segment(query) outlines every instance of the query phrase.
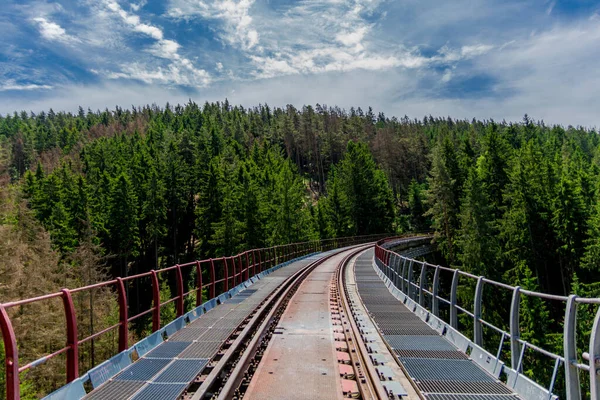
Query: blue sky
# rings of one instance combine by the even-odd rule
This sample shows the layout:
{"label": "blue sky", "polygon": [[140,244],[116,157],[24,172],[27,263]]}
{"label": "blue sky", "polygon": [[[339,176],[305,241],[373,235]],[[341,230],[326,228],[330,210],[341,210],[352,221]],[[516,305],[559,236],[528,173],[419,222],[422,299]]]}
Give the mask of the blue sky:
{"label": "blue sky", "polygon": [[315,104],[368,107],[391,115],[421,118],[425,115],[520,120],[525,113],[539,120],[567,125],[600,126],[600,5],[599,1],[517,0],[296,0],[60,0],[56,1],[0,0],[0,114],[20,110],[76,110],[78,106],[100,109],[154,103],[224,100],[247,106],[268,103],[275,106]]}

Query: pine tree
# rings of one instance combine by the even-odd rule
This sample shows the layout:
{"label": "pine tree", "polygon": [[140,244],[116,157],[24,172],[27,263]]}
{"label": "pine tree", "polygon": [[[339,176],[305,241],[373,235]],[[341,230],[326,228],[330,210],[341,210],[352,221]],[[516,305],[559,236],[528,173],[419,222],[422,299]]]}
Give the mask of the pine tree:
{"label": "pine tree", "polygon": [[431,170],[429,179],[428,202],[430,207],[426,214],[432,218],[432,226],[435,231],[435,241],[443,253],[451,264],[455,261],[456,253],[454,247],[456,232],[458,228],[458,216],[460,189],[458,185],[457,161],[453,146],[449,138],[445,136],[434,149]]}
{"label": "pine tree", "polygon": [[342,237],[346,235],[349,229],[348,214],[346,207],[347,202],[345,195],[340,186],[340,182],[337,176],[336,169],[332,168],[329,179],[327,183],[328,193],[327,197],[321,201],[324,205],[326,217],[329,222],[334,237]]}
{"label": "pine tree", "polygon": [[139,236],[137,206],[137,200],[130,180],[123,172],[112,182],[109,202],[108,206],[109,212],[107,226],[108,235],[105,239],[105,243],[109,251],[116,255],[120,261],[120,276],[128,276],[128,261],[132,257],[137,256],[139,249]]}
{"label": "pine tree", "polygon": [[416,180],[413,179],[410,184],[408,190],[408,199],[410,214],[410,224],[412,232],[423,232],[429,229],[425,216],[424,193],[423,185],[419,184]]}
{"label": "pine tree", "polygon": [[465,185],[464,196],[461,203],[460,218],[460,228],[457,234],[456,246],[458,250],[458,259],[467,271],[477,275],[482,275],[492,279],[502,278],[495,268],[500,251],[499,245],[493,227],[493,220],[492,209],[489,200],[481,190],[481,182],[475,168],[471,168]]}

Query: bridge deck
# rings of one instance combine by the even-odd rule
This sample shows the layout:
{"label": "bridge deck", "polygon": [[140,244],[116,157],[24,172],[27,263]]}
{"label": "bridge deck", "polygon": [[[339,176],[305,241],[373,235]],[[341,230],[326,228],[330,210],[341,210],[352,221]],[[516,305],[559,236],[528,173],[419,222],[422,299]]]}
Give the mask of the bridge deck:
{"label": "bridge deck", "polygon": [[410,377],[426,398],[437,400],[452,400],[456,399],[473,400],[513,400],[517,398],[512,391],[486,372],[405,306],[402,302],[392,295],[382,280],[375,271],[373,263],[373,249],[363,253],[357,260],[355,267],[356,280],[359,293],[366,307],[388,345],[391,347]]}
{"label": "bridge deck", "polygon": [[[136,400],[159,399],[163,400],[178,399],[215,356],[230,336],[235,332],[237,328],[253,311],[264,300],[287,278],[308,264],[328,254],[328,252],[316,255],[294,262],[283,268],[277,270],[259,280],[249,287],[199,317],[193,322],[169,335],[166,340],[154,347],[135,362],[110,379],[100,385],[86,396],[85,400],[103,400],[126,399]],[[106,375],[106,370],[91,371],[96,381]]]}
{"label": "bridge deck", "polygon": [[269,400],[290,399],[343,399],[341,383],[336,355],[336,343],[334,337],[332,314],[330,308],[330,287],[333,282],[336,267],[347,253],[343,252],[329,259],[315,269],[300,285],[280,319],[275,332],[250,383],[243,399]]}

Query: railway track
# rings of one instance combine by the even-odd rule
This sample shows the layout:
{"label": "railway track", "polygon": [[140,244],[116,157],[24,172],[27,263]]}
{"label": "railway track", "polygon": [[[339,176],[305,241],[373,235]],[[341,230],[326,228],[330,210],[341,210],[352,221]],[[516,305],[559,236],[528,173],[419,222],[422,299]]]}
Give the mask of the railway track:
{"label": "railway track", "polygon": [[385,399],[389,398],[370,359],[359,329],[352,316],[352,311],[345,287],[344,268],[352,258],[371,246],[362,245],[334,253],[312,263],[300,270],[280,285],[253,315],[210,371],[197,382],[196,387],[188,391],[187,399],[287,399],[300,398],[323,399],[336,398]]}

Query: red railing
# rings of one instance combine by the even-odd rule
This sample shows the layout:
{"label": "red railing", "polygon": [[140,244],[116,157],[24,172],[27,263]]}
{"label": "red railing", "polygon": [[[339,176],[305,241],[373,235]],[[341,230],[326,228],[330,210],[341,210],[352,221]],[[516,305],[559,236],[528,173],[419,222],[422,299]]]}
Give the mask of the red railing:
{"label": "red railing", "polygon": [[[185,314],[185,298],[193,293],[196,293],[196,306],[202,305],[202,292],[206,287],[209,299],[214,298],[257,274],[274,266],[308,254],[356,244],[370,242],[382,237],[382,235],[365,236],[331,239],[283,245],[266,248],[249,250],[234,256],[196,261],[112,280],[74,289],[63,289],[59,292],[32,298],[0,304],[0,327],[5,350],[6,398],[10,400],[19,399],[20,373],[24,372],[62,354],[66,354],[66,380],[68,384],[79,377],[79,346],[114,330],[118,330],[118,348],[119,352],[129,349],[129,323],[152,313],[152,332],[161,330],[161,307],[174,302],[177,318]],[[66,343],[64,347],[23,366],[19,367],[19,356],[15,331],[8,313],[9,309],[61,297],[66,319]],[[119,310],[119,322],[79,340],[77,317],[72,294],[101,288],[110,288],[117,294]],[[150,278],[152,290],[152,307],[131,316],[128,313],[129,307],[126,284],[146,278]],[[176,295],[163,303],[160,299],[160,275],[175,271]],[[195,267],[196,282],[192,283],[193,289],[185,292],[183,272]],[[209,282],[203,282],[203,272],[209,277]]]}

